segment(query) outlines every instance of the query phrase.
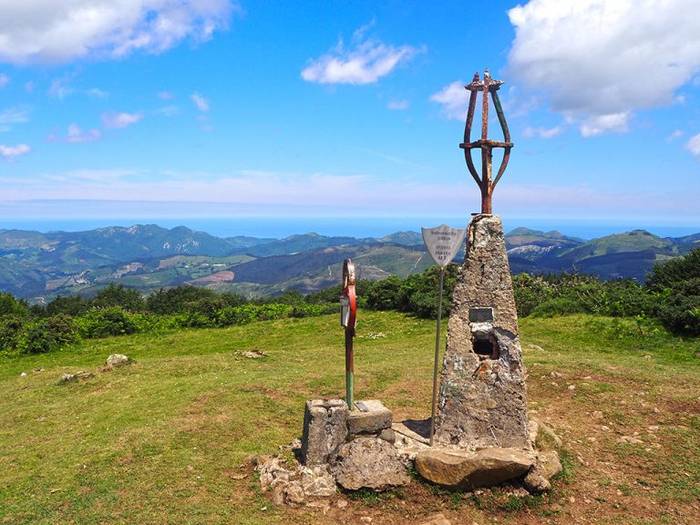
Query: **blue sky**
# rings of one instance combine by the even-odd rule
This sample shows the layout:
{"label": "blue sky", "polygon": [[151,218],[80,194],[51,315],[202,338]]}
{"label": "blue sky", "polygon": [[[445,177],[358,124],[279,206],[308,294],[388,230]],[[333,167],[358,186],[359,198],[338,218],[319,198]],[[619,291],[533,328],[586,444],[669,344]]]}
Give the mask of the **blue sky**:
{"label": "blue sky", "polygon": [[302,2],[195,0],[31,0],[0,4],[0,219],[37,218],[166,218],[250,216],[452,217],[476,210],[480,198],[459,149],[466,99],[461,85],[485,67],[506,83],[500,92],[515,143],[511,163],[494,196],[494,211],[508,217],[559,220],[618,221],[700,226],[700,17],[689,17],[698,0],[603,2],[599,0],[507,2]]}

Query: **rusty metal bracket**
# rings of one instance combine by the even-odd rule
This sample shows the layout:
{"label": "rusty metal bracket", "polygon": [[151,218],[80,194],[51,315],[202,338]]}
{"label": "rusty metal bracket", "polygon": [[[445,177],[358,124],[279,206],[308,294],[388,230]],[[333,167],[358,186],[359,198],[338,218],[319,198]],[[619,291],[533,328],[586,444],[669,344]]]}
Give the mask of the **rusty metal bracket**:
{"label": "rusty metal bracket", "polygon": [[[481,81],[478,71],[474,75],[472,82],[465,87],[470,93],[464,136],[464,141],[458,146],[463,149],[468,170],[480,188],[481,194],[481,214],[492,214],[492,198],[493,190],[500,180],[504,173],[509,161],[511,148],[515,145],[511,142],[510,134],[498,94],[498,90],[504,81],[492,79],[487,69]],[[490,140],[488,137],[489,94],[493,100],[499,123],[503,133],[503,141]],[[479,92],[482,92],[482,118],[481,139],[471,141],[471,130]],[[492,177],[492,152],[493,148],[502,148],[504,153],[495,178]],[[481,149],[481,175],[476,169],[472,156],[472,149]]]}

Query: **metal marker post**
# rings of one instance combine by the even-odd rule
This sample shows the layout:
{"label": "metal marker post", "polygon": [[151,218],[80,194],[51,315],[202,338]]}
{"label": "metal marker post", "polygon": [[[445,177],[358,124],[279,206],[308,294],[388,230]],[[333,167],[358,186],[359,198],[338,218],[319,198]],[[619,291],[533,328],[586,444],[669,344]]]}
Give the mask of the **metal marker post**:
{"label": "metal marker post", "polygon": [[346,383],[346,403],[351,411],[353,407],[354,373],[354,363],[353,340],[355,333],[357,306],[357,302],[355,286],[356,281],[355,272],[355,267],[350,259],[346,259],[343,264],[343,290],[340,298],[341,308],[341,325],[345,330],[345,361]]}
{"label": "metal marker post", "polygon": [[455,229],[443,224],[433,228],[422,228],[423,240],[430,255],[440,268],[438,315],[437,317],[433,374],[433,385],[431,415],[430,443],[432,447],[434,437],[438,390],[438,370],[441,324],[443,291],[444,287],[444,276],[446,267],[454,258],[466,235],[466,229]]}
{"label": "metal marker post", "polygon": [[438,371],[439,351],[441,327],[442,303],[444,284],[445,267],[440,267],[439,293],[438,312],[436,324],[436,331],[433,374],[433,390],[432,397],[431,418],[430,441],[430,446],[434,445],[433,444],[435,420],[435,415],[437,403]]}

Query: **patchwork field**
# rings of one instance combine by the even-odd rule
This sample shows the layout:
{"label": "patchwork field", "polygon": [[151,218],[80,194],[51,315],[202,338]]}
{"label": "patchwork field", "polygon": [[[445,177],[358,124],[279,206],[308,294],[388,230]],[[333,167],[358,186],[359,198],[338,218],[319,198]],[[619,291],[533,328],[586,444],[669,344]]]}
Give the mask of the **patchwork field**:
{"label": "patchwork field", "polygon": [[[342,337],[336,316],[255,323],[227,329],[194,330],[86,341],[76,348],[52,354],[0,360],[0,523],[207,523],[247,524],[270,523],[369,523],[418,523],[439,511],[456,523],[538,524],[542,523],[691,524],[700,522],[700,341],[674,338],[652,328],[627,321],[581,316],[521,320],[531,414],[555,429],[563,439],[565,471],[548,496],[519,498],[502,489],[465,495],[414,482],[408,488],[385,494],[337,495],[328,506],[297,509],[275,506],[262,494],[248,458],[252,455],[274,453],[300,435],[305,398],[340,396],[344,388]],[[362,312],[356,345],[357,397],[382,399],[398,418],[429,415],[434,323],[393,313]],[[137,360],[132,366],[107,372],[99,370],[107,356],[118,351]],[[57,385],[62,373],[92,371],[96,376],[76,383]],[[267,356],[251,360],[242,353],[251,350],[262,350]]]}

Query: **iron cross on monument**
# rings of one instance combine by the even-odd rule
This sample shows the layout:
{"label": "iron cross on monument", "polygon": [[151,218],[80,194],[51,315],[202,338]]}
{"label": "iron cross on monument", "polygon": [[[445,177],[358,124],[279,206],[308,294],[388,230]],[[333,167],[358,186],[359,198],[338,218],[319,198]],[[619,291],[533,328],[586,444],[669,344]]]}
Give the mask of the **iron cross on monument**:
{"label": "iron cross on monument", "polygon": [[[468,109],[464,135],[464,142],[459,145],[463,149],[468,169],[481,191],[481,214],[492,214],[492,195],[495,187],[501,178],[508,164],[511,149],[513,145],[498,94],[499,89],[504,81],[492,79],[488,70],[486,70],[482,81],[478,72],[474,74],[472,82],[465,87],[470,93]],[[497,141],[488,139],[489,94],[493,100],[499,123],[503,133],[503,141]],[[479,91],[482,93],[482,117],[481,138],[471,142],[471,132],[477,100]],[[492,177],[492,152],[493,148],[504,148],[504,153],[495,178]],[[482,166],[480,175],[477,171],[472,158],[472,149],[481,149]]]}

